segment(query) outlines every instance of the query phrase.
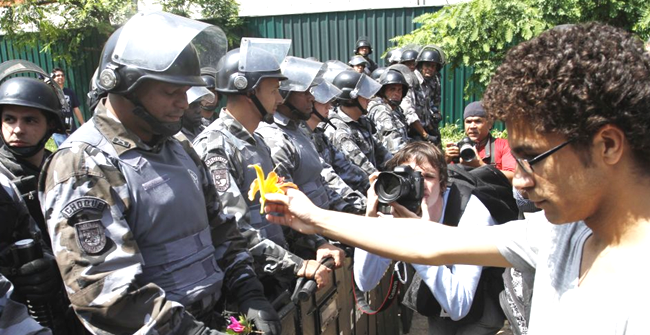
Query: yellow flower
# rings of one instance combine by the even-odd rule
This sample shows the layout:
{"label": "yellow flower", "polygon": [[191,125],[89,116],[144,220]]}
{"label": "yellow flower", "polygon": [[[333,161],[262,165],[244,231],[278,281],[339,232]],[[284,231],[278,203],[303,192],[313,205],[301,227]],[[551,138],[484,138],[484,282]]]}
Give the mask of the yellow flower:
{"label": "yellow flower", "polygon": [[263,169],[257,164],[254,165],[248,165],[249,168],[253,168],[256,170],[257,178],[251,183],[248,195],[249,200],[253,201],[258,191],[260,192],[260,202],[261,206],[260,213],[264,214],[264,207],[266,199],[266,194],[277,193],[286,194],[286,189],[289,188],[299,189],[295,184],[290,182],[284,183],[282,177],[279,177],[275,171],[270,171],[265,180]]}

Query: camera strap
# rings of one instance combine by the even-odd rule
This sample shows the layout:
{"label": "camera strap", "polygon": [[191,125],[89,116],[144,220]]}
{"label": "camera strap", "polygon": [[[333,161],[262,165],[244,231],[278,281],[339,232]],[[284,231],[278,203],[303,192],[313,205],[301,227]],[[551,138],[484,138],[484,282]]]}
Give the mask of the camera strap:
{"label": "camera strap", "polygon": [[[365,314],[374,315],[379,313],[389,308],[395,300],[396,297],[399,296],[399,287],[406,282],[406,265],[402,262],[397,262],[391,275],[389,289],[388,287],[388,292],[382,301],[381,305],[377,310],[373,310],[365,299],[365,293],[359,289],[354,280],[354,273],[352,273],[352,278],[353,292],[357,307]],[[401,276],[403,272],[405,276]]]}

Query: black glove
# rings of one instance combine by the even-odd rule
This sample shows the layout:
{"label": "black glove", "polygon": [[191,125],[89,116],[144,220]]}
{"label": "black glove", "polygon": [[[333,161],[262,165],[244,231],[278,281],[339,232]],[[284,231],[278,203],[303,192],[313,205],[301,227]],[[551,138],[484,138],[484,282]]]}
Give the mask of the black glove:
{"label": "black glove", "polygon": [[60,293],[62,286],[62,281],[54,257],[46,253],[43,258],[37,259],[24,264],[7,277],[11,281],[15,288],[15,293],[22,299],[33,301],[49,301],[55,297]]}
{"label": "black glove", "polygon": [[178,327],[174,332],[176,334],[199,335],[226,335],[226,333],[211,329],[205,326],[202,322],[198,321],[192,317],[189,313],[185,312]]}
{"label": "black glove", "polygon": [[257,330],[262,331],[264,335],[281,335],[281,324],[279,316],[275,310],[268,301],[268,300],[263,297],[251,298],[239,304],[241,313],[246,313],[247,320],[253,322]]}
{"label": "black glove", "polygon": [[424,139],[427,141],[435,145],[441,144],[440,143],[440,138],[438,136],[430,135],[430,134]]}

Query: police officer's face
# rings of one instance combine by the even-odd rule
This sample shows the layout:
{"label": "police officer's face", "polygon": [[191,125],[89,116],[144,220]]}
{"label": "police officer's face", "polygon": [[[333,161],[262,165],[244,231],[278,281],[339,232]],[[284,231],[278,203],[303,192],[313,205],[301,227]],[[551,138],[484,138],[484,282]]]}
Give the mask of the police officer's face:
{"label": "police officer's face", "polygon": [[411,71],[415,71],[416,67],[415,61],[414,60],[412,61],[408,61],[402,62],[402,64],[408,67]]}
{"label": "police officer's face", "polygon": [[357,65],[354,65],[353,67],[354,71],[358,72],[359,73],[364,73],[365,67],[365,65],[361,64]]}
{"label": "police officer's face", "polygon": [[152,115],[160,122],[179,122],[183,116],[185,110],[189,107],[186,93],[191,86],[182,86],[153,80],[149,80],[141,85],[136,91],[136,95],[142,104],[147,110]]}
{"label": "police officer's face", "polygon": [[314,98],[312,94],[308,90],[304,92],[293,92],[288,96],[287,101],[302,113],[307,114],[311,113],[314,102]]}
{"label": "police officer's face", "polygon": [[390,100],[391,101],[399,101],[403,98],[402,97],[403,88],[401,84],[390,84],[386,86],[385,92],[386,98]]}
{"label": "police officer's face", "polygon": [[323,104],[318,102],[314,102],[314,107],[317,112],[320,115],[325,118],[328,118],[329,116],[329,111],[331,108],[331,103]]}
{"label": "police officer's face", "polygon": [[359,95],[358,100],[359,103],[363,109],[367,110],[367,107],[369,103],[370,99],[365,98]]}
{"label": "police officer's face", "polygon": [[370,48],[366,46],[363,46],[358,48],[358,53],[361,55],[365,56],[369,54],[370,52]]}
{"label": "police officer's face", "polygon": [[200,125],[202,115],[201,114],[200,102],[198,101],[189,105],[188,109],[185,110],[183,117],[183,124],[191,127],[195,127]]}
{"label": "police officer's face", "polygon": [[27,147],[37,145],[40,140],[47,134],[48,128],[48,122],[43,112],[38,109],[29,107],[8,105],[2,106],[2,134],[6,143],[10,146],[15,147]]}
{"label": "police officer's face", "polygon": [[436,63],[428,62],[424,62],[420,63],[420,70],[422,74],[425,78],[430,78],[434,76],[437,72],[437,68],[435,64]]}
{"label": "police officer's face", "polygon": [[475,142],[479,143],[485,140],[488,136],[492,123],[483,117],[467,117],[464,121],[466,135]]}
{"label": "police officer's face", "polygon": [[255,90],[257,97],[268,113],[274,113],[282,102],[282,97],[279,90],[280,85],[280,81],[275,78],[263,78]]}

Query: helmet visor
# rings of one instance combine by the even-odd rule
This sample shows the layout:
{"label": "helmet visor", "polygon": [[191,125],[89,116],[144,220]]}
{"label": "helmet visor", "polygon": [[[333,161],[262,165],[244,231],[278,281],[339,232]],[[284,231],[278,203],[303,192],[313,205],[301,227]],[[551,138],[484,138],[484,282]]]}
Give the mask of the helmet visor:
{"label": "helmet visor", "polygon": [[370,77],[362,73],[361,76],[355,88],[351,93],[352,98],[353,93],[359,96],[363,97],[367,99],[370,99],[381,89],[382,85],[377,82]]}
{"label": "helmet visor", "polygon": [[332,83],[335,77],[343,71],[346,70],[351,70],[350,66],[338,60],[331,60],[324,63],[327,67],[327,69],[323,75],[324,80],[328,81],[328,82]]}
{"label": "helmet visor", "polygon": [[201,99],[203,99],[210,103],[214,102],[214,98],[215,98],[214,94],[207,89],[207,88],[199,86],[195,86],[190,88],[187,92],[187,96],[188,104],[198,101]]}
{"label": "helmet visor", "polygon": [[240,50],[239,71],[244,72],[265,72],[280,71],[280,65],[287,55],[291,45],[291,39],[276,39],[254,38],[242,38],[241,43]]}
{"label": "helmet visor", "polygon": [[132,66],[151,71],[160,72],[167,70],[181,53],[191,42],[197,52],[201,67],[210,66],[215,67],[220,57],[224,55],[227,49],[227,41],[226,36],[220,28],[198,21],[163,12],[136,13],[124,26],[111,57],[114,62],[127,66]]}
{"label": "helmet visor", "polygon": [[281,65],[281,69],[282,73],[287,79],[281,82],[280,89],[286,91],[302,92],[306,91],[311,87],[318,85],[323,81],[322,76],[326,69],[326,65],[323,63],[290,56],[285,58]]}
{"label": "helmet visor", "polygon": [[409,87],[413,87],[419,83],[418,79],[414,72],[411,71],[406,65],[402,64],[395,64],[388,67],[380,77],[380,83],[384,80],[389,73],[389,70],[394,70],[400,72],[404,77],[409,86]]}
{"label": "helmet visor", "polygon": [[322,104],[325,104],[331,101],[340,95],[342,91],[338,88],[329,82],[324,80],[318,85],[311,88],[310,90],[316,101]]}
{"label": "helmet visor", "polygon": [[68,104],[61,87],[53,81],[49,74],[37,65],[31,62],[24,60],[17,59],[6,61],[0,64],[0,84],[6,80],[20,73],[33,73],[38,79],[42,79],[47,84],[53,88],[62,107],[62,110],[67,110]]}

